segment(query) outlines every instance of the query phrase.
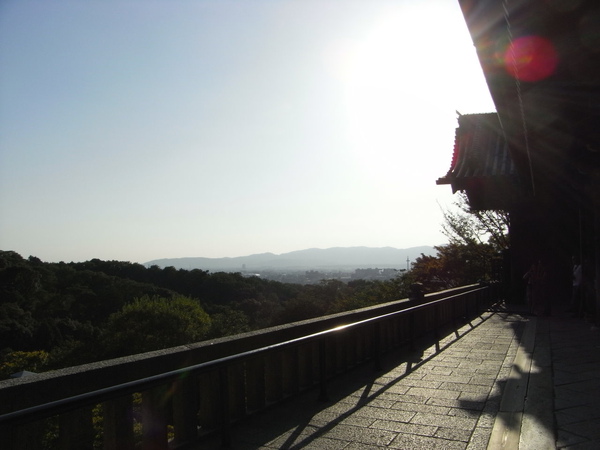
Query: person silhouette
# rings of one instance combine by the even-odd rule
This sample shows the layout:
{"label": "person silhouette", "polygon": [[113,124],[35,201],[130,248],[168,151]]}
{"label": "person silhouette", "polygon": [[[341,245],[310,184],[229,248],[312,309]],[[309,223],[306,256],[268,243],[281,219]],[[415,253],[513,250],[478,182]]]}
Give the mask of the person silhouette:
{"label": "person silhouette", "polygon": [[523,277],[523,279],[527,280],[527,304],[530,313],[535,315],[540,313],[539,308],[544,305],[543,314],[548,314],[544,297],[544,285],[546,274],[544,267],[541,260],[538,260],[533,263],[530,268]]}

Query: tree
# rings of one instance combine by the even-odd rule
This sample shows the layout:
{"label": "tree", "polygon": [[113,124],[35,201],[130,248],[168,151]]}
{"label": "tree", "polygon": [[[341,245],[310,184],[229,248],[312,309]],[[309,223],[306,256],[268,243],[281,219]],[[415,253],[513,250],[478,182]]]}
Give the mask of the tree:
{"label": "tree", "polygon": [[451,243],[470,245],[487,243],[491,245],[498,251],[506,250],[510,248],[510,243],[508,231],[510,224],[510,217],[508,211],[498,210],[474,210],[469,207],[467,195],[463,192],[458,193],[458,200],[453,204],[458,210],[453,212],[448,210],[443,210],[444,223],[442,225],[442,231],[449,239]]}
{"label": "tree", "polygon": [[499,280],[502,261],[501,253],[510,248],[509,234],[510,218],[507,211],[495,210],[487,210],[483,211],[471,209],[468,203],[468,199],[465,193],[459,193],[458,199],[455,203],[456,211],[443,210],[444,222],[442,226],[442,230],[449,240],[449,244],[435,247],[438,256],[429,256],[421,255],[413,265],[411,272],[412,277],[423,284],[426,291],[431,291],[449,288],[484,281]]}
{"label": "tree", "polygon": [[47,352],[41,351],[23,352],[25,351],[15,351],[13,352],[8,352],[0,357],[0,380],[9,378],[13,374],[23,371],[38,372],[43,370],[48,361],[49,356]]}
{"label": "tree", "polygon": [[210,337],[215,338],[237,334],[246,332],[251,330],[248,317],[244,312],[229,306],[216,305],[211,312],[211,324]]}
{"label": "tree", "polygon": [[446,245],[436,246],[437,256],[421,255],[414,263],[411,271],[411,275],[415,281],[422,283],[426,292],[431,292],[479,282],[487,282],[497,279],[497,262],[501,259],[498,253],[491,244],[479,243],[473,243],[467,244],[454,242]]}
{"label": "tree", "polygon": [[200,341],[208,335],[211,325],[211,319],[197,301],[181,296],[170,299],[156,296],[143,296],[126,305],[118,312],[110,315],[104,334],[104,343],[106,351],[108,357],[122,356],[166,348]]}
{"label": "tree", "polygon": [[0,350],[5,348],[18,349],[29,349],[31,345],[36,324],[30,313],[22,309],[21,306],[15,303],[0,303]]}

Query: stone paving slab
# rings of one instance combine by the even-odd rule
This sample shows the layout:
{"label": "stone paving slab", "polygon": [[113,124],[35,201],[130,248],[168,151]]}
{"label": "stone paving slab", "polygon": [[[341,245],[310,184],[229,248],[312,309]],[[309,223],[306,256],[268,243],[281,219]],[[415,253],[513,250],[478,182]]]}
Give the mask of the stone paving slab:
{"label": "stone paving slab", "polygon": [[[258,414],[239,424],[232,427],[232,449],[303,449],[307,448],[332,449],[397,448],[422,449],[483,449],[487,447],[503,394],[503,388],[509,376],[527,320],[521,316],[488,312],[414,355],[404,355],[404,361],[390,358],[383,363],[385,369],[377,373],[370,367],[357,368],[352,374],[339,377],[329,387],[330,402],[317,402],[317,392],[310,392],[274,408]],[[214,439],[200,443],[196,448],[209,449],[221,448],[220,440]]]}
{"label": "stone paving slab", "polygon": [[554,390],[557,449],[600,449],[600,329],[578,318],[547,317],[544,322],[552,351],[553,386]]}

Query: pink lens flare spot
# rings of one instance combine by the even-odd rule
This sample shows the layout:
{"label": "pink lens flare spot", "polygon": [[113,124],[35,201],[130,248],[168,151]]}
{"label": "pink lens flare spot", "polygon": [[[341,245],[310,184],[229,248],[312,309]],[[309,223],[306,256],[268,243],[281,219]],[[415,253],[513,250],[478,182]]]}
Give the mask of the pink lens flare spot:
{"label": "pink lens flare spot", "polygon": [[555,72],[558,62],[558,56],[552,43],[548,40],[539,36],[526,36],[517,39],[511,43],[504,55],[504,62],[507,72],[512,76],[522,81],[531,82],[539,81],[550,76]]}

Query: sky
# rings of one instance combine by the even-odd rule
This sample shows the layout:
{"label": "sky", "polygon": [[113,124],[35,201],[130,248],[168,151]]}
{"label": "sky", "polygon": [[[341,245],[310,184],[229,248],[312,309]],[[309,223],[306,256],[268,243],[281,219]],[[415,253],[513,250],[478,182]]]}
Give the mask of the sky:
{"label": "sky", "polygon": [[457,0],[291,0],[57,1],[2,0],[0,8],[0,248],[47,261],[85,261],[93,258],[139,262],[176,257],[233,257],[268,252],[279,254],[300,249],[361,246],[407,248],[448,242],[441,230],[443,208],[450,208],[454,200],[450,187],[434,183],[450,169],[457,114],[495,111]]}

